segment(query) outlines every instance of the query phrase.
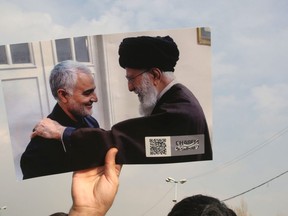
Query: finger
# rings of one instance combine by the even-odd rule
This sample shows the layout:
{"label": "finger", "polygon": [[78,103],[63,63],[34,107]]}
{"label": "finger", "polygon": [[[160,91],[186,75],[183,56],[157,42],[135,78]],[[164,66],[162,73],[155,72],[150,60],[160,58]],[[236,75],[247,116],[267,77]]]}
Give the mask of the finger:
{"label": "finger", "polygon": [[105,160],[106,168],[110,168],[109,169],[114,171],[118,177],[119,177],[122,167],[122,165],[118,164],[116,164],[116,156],[118,152],[118,149],[114,147],[110,149],[109,149],[106,155]]}
{"label": "finger", "polygon": [[30,136],[31,139],[37,136],[38,134],[39,136],[39,130],[38,132],[39,126],[39,122],[36,126],[35,124],[35,127],[34,127]]}
{"label": "finger", "polygon": [[113,179],[117,179],[120,173],[120,171],[119,167],[117,167],[115,160],[118,149],[116,148],[112,148],[110,149],[109,149],[106,155],[105,160],[105,173],[108,178]]}
{"label": "finger", "polygon": [[122,165],[116,165],[115,168],[117,172],[117,176],[119,177],[122,167]]}
{"label": "finger", "polygon": [[30,136],[31,139],[37,136],[37,135],[36,131],[33,131]]}
{"label": "finger", "polygon": [[116,161],[115,163],[116,156],[118,152],[118,149],[116,148],[110,148],[107,153],[105,157],[105,164],[111,166],[115,166],[115,165]]}

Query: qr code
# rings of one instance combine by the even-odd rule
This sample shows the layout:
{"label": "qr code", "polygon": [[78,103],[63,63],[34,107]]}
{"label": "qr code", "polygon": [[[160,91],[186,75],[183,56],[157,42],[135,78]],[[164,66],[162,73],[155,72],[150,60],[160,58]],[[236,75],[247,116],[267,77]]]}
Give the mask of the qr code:
{"label": "qr code", "polygon": [[156,138],[150,138],[149,141],[150,154],[151,156],[154,155],[167,155],[167,139],[165,138],[160,138],[162,139]]}

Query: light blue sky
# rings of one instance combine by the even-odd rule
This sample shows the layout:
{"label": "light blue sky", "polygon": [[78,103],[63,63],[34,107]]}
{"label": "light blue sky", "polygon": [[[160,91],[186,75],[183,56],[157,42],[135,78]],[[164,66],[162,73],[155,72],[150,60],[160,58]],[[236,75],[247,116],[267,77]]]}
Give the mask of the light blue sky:
{"label": "light blue sky", "polygon": [[[204,26],[211,26],[212,36],[213,112],[213,135],[214,161],[180,164],[149,166],[125,166],[121,175],[121,185],[114,205],[108,215],[141,215],[152,216],[165,215],[171,209],[174,190],[169,190],[172,186],[165,182],[166,177],[171,176],[176,179],[189,178],[188,182],[178,188],[179,199],[197,193],[203,193],[224,199],[254,187],[288,170],[287,148],[287,132],[273,138],[271,142],[236,163],[215,171],[220,166],[249,151],[255,146],[259,146],[275,134],[288,127],[288,66],[287,62],[288,44],[288,0],[237,1],[233,0],[207,1],[181,0],[175,1],[163,0],[147,1],[133,0],[78,0],[0,0],[0,45],[45,40],[74,36],[116,33],[130,31],[139,31]],[[57,210],[67,211],[71,203],[70,196],[70,173],[52,178],[39,179],[17,184],[16,188],[11,188],[9,194],[0,193],[0,206],[7,205],[6,215],[14,215],[21,206],[26,206],[27,209],[36,208],[41,216],[51,205],[52,212]],[[246,202],[250,215],[284,216],[288,213],[287,199],[288,189],[287,184],[288,178],[287,174],[251,192],[227,202],[228,205],[239,206],[242,199]],[[0,140],[0,189],[11,187],[12,174],[8,179],[2,160],[6,150]],[[28,198],[42,195],[46,197],[44,207],[35,205]],[[60,209],[57,205],[57,197],[66,200],[67,205]],[[27,199],[19,201],[16,196],[25,192]],[[17,215],[26,215],[23,211]],[[197,178],[205,172],[209,173]],[[45,183],[45,189],[40,187]]]}

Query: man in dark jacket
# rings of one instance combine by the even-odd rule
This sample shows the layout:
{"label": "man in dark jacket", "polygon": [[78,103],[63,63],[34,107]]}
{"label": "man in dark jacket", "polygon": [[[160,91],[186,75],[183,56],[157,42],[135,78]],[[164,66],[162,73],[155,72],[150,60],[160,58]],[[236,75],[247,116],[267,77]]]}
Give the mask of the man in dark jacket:
{"label": "man in dark jacket", "polygon": [[[86,66],[77,62],[71,61],[64,61],[55,66],[51,72],[50,77],[50,85],[52,93],[57,102],[52,112],[47,117],[56,121],[60,124],[67,127],[82,128],[90,127],[95,128],[99,127],[97,120],[92,117],[92,104],[98,100],[95,91],[95,86],[93,77],[89,68]],[[21,158],[21,167],[23,175],[23,179],[73,171],[74,169],[71,165],[71,160],[70,155],[65,153],[60,140],[48,139],[38,136],[31,140]]]}
{"label": "man in dark jacket", "polygon": [[128,90],[137,94],[140,102],[140,111],[144,117],[130,119],[116,124],[108,131],[97,129],[85,129],[65,128],[46,119],[42,120],[38,125],[33,135],[42,135],[48,138],[55,138],[62,139],[66,153],[71,155],[75,167],[79,164],[89,166],[96,166],[103,165],[104,158],[107,151],[112,147],[116,147],[120,150],[117,155],[117,163],[124,164],[142,164],[165,163],[185,162],[189,161],[212,160],[212,151],[208,128],[204,113],[198,101],[191,91],[183,85],[177,82],[174,75],[174,68],[179,58],[179,51],[177,46],[171,37],[154,37],[142,36],[140,37],[125,38],[120,45],[119,50],[119,63],[126,71],[126,77],[128,81]]}

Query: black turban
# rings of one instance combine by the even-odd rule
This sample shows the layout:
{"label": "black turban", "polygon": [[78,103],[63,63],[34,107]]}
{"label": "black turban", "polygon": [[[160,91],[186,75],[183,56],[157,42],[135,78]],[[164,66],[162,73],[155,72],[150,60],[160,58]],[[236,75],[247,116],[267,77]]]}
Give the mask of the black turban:
{"label": "black turban", "polygon": [[128,67],[129,68],[144,69],[149,68],[156,67],[164,71],[174,71],[174,68],[179,58],[179,51],[176,44],[170,36],[161,37],[159,36],[155,37],[143,36],[138,37],[132,37],[123,39],[119,47],[118,53],[119,55],[119,62],[120,66],[124,68]]}

